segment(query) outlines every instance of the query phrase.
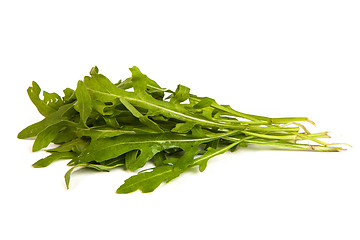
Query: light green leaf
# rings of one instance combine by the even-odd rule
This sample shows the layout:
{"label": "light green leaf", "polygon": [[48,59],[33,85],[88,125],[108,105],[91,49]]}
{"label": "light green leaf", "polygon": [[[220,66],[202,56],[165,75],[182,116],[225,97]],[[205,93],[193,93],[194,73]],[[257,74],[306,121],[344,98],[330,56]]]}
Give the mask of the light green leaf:
{"label": "light green leaf", "polygon": [[75,127],[71,125],[73,125],[73,123],[69,124],[66,124],[66,125],[59,133],[56,137],[52,142],[56,144],[62,144],[66,142],[70,141],[77,138],[77,136],[74,131]]}
{"label": "light green leaf", "polygon": [[129,92],[122,89],[118,88],[105,77],[100,74],[94,74],[90,77],[85,78],[84,80],[92,99],[108,102],[113,102],[117,99],[123,99],[130,103],[132,106],[146,109],[151,112],[157,112],[167,118],[173,118],[185,122],[190,122],[208,127],[218,127],[232,129],[244,129],[244,126],[237,124],[228,124],[210,120],[200,115],[197,115],[189,111],[181,104],[172,103],[156,99],[146,92],[147,80],[148,82],[146,75],[143,75],[138,68],[134,67],[130,69],[133,74],[132,79],[134,90],[134,92]]}
{"label": "light green leaf", "polygon": [[76,167],[75,165],[74,167],[70,168],[66,173],[64,176],[67,189],[69,189],[70,180],[70,176],[73,171]]}
{"label": "light green leaf", "polygon": [[106,138],[118,136],[125,134],[134,134],[137,132],[133,130],[119,129],[115,129],[111,127],[94,127],[92,128],[78,128],[76,131],[77,135],[81,137],[84,136],[86,136],[91,137],[91,138],[93,141],[98,139],[101,138]]}
{"label": "light green leaf", "polygon": [[77,156],[77,154],[73,152],[55,152],[48,156],[39,160],[32,165],[33,167],[37,168],[41,168],[49,166],[52,163],[57,160],[70,159],[71,159],[76,156]]}
{"label": "light green leaf", "polygon": [[24,129],[18,134],[18,138],[20,139],[24,139],[37,136],[40,132],[47,128],[51,126],[67,120],[70,118],[64,115],[69,112],[73,108],[74,104],[70,103],[63,106],[59,108],[59,110],[50,114],[45,118],[43,120],[33,124],[29,126]]}
{"label": "light green leaf", "polygon": [[51,93],[44,92],[44,100],[41,100],[39,96],[41,92],[41,90],[38,84],[34,81],[32,83],[32,87],[29,87],[27,91],[29,97],[38,110],[43,116],[47,116],[52,113],[58,110],[58,109],[63,103],[61,97],[55,93],[49,94]]}
{"label": "light green leaf", "polygon": [[32,151],[35,152],[40,150],[43,148],[47,147],[56,137],[60,131],[65,125],[66,123],[63,121],[56,124],[49,126],[39,133],[36,137],[35,141],[33,145]]}
{"label": "light green leaf", "polygon": [[150,119],[146,116],[145,116],[141,113],[132,105],[126,100],[124,98],[120,98],[121,103],[137,118],[138,118],[140,122],[157,132],[163,132],[163,131],[159,125]]}
{"label": "light green leaf", "polygon": [[188,99],[189,99],[190,93],[190,88],[187,87],[180,84],[177,87],[176,91],[173,93],[170,99],[170,102],[175,104],[183,102]]}
{"label": "light green leaf", "polygon": [[70,103],[75,101],[76,99],[75,91],[74,90],[70,88],[67,88],[63,90],[64,94],[63,100],[64,104]]}
{"label": "light green leaf", "polygon": [[140,189],[143,193],[153,192],[161,183],[167,179],[171,178],[172,179],[180,175],[180,172],[174,171],[172,165],[163,165],[155,168],[148,172],[142,172],[135,175],[126,180],[123,185],[122,185],[117,189],[116,193],[121,194],[133,192]]}
{"label": "light green leaf", "polygon": [[80,115],[81,122],[86,126],[86,122],[91,113],[92,109],[92,104],[90,95],[83,81],[78,81],[77,87],[75,91],[78,106]]}
{"label": "light green leaf", "polygon": [[214,99],[207,97],[202,97],[204,98],[199,98],[200,100],[198,103],[193,106],[193,108],[198,109],[199,109],[211,106],[211,105],[216,103]]}
{"label": "light green leaf", "polygon": [[207,165],[208,160],[216,156],[224,153],[232,148],[236,146],[244,140],[239,140],[225,147],[219,149],[215,149],[211,147],[208,148],[205,154],[199,157],[193,162],[192,166],[194,166],[199,165],[199,169],[202,173],[205,169]]}
{"label": "light green leaf", "polygon": [[170,133],[125,135],[112,138],[99,139],[91,142],[91,143],[79,156],[77,160],[81,163],[94,161],[99,162],[116,157],[133,150],[140,150],[140,153],[134,162],[127,162],[126,168],[132,171],[142,167],[157,153],[166,149],[176,148],[180,148],[186,151],[202,143],[208,142],[218,138],[234,134],[238,131],[226,132],[228,133],[215,134],[209,137],[200,138],[196,138],[192,136],[175,134]]}
{"label": "light green leaf", "polygon": [[67,189],[69,189],[69,187],[71,175],[75,169],[76,168],[89,168],[94,169],[98,171],[108,172],[112,169],[123,166],[124,164],[124,159],[123,157],[119,157],[117,158],[112,159],[99,163],[95,164],[91,163],[76,163],[75,161],[71,161],[68,165],[73,166],[66,173],[64,177]]}
{"label": "light green leaf", "polygon": [[76,138],[76,139],[71,140],[68,142],[66,142],[55,148],[49,149],[45,151],[50,152],[57,152],[61,153],[73,151],[76,146],[81,145],[85,147],[89,144],[89,142],[84,140],[85,139],[80,138]]}
{"label": "light green leaf", "polygon": [[183,123],[177,123],[175,127],[176,128],[171,129],[172,132],[181,133],[186,133],[192,130],[193,128],[196,124],[192,122],[187,122]]}

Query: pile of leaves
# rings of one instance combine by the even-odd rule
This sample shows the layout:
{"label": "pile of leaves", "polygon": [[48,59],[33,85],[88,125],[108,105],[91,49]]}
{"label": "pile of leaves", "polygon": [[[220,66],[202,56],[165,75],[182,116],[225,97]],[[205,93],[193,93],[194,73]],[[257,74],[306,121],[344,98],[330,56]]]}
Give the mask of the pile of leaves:
{"label": "pile of leaves", "polygon": [[[35,138],[32,151],[46,150],[50,155],[34,163],[33,167],[40,168],[45,167],[57,160],[69,160],[68,164],[70,168],[65,175],[66,185],[69,189],[70,175],[76,168],[91,168],[100,171],[109,171],[114,168],[121,168],[138,173],[129,178],[117,189],[116,193],[128,193],[136,191],[151,192],[163,182],[169,182],[191,168],[198,167],[201,172],[205,170],[208,160],[229,150],[233,151],[240,147],[246,147],[250,144],[263,145],[282,148],[315,151],[339,151],[343,148],[333,146],[318,139],[329,137],[326,132],[311,134],[301,122],[314,123],[305,117],[271,118],[242,113],[233,109],[227,105],[220,105],[214,99],[207,97],[199,97],[190,93],[190,88],[178,84],[176,91],[163,88],[145,75],[136,67],[130,68],[132,77],[114,84],[94,67],[90,72],[90,76],[85,76],[83,81],[78,81],[76,90],[65,88],[63,98],[55,93],[43,92],[43,99],[40,98],[41,89],[35,81],[28,89],[28,95],[38,110],[45,118],[27,127],[18,134],[19,139]],[[153,168],[143,170],[146,163],[153,163]],[[49,148],[49,143],[54,143],[56,147]]]}

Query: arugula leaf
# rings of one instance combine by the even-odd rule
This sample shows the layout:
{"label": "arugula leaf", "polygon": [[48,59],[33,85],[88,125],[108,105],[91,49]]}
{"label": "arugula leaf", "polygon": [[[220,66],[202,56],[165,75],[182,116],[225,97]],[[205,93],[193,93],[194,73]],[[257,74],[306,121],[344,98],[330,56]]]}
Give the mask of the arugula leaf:
{"label": "arugula leaf", "polygon": [[97,170],[97,171],[108,172],[113,169],[124,165],[124,159],[122,156],[99,163],[80,163],[74,164],[73,160],[68,165],[72,166],[66,173],[64,176],[67,189],[69,189],[70,179],[71,179],[71,175],[76,168],[89,168]]}
{"label": "arugula leaf", "polygon": [[73,124],[74,123],[69,123],[71,124],[65,124],[65,127],[59,131],[58,135],[55,138],[52,142],[56,144],[62,144],[73,140],[77,138],[78,137],[75,132],[74,130],[75,128]]}
{"label": "arugula leaf", "polygon": [[39,96],[41,92],[41,89],[38,84],[34,81],[32,83],[32,87],[29,87],[27,91],[29,97],[38,110],[43,116],[47,116],[52,113],[56,111],[59,107],[63,105],[63,103],[61,97],[55,93],[49,94],[51,93],[43,92],[44,98],[44,100],[41,100]]}
{"label": "arugula leaf", "polygon": [[65,123],[66,122],[62,121],[55,124],[49,126],[37,134],[35,141],[33,145],[32,151],[35,152],[40,150],[43,148],[47,147],[56,137],[62,128],[64,127]]}
{"label": "arugula leaf", "polygon": [[177,123],[175,127],[171,129],[172,132],[179,133],[186,133],[192,130],[196,124],[192,122],[187,122],[183,123]]}
{"label": "arugula leaf", "polygon": [[134,92],[127,92],[118,88],[114,85],[105,77],[97,73],[93,73],[92,76],[85,79],[85,83],[90,93],[94,99],[111,102],[113,102],[117,99],[125,100],[134,106],[141,107],[139,108],[147,109],[152,112],[157,112],[168,118],[174,118],[186,122],[188,121],[200,125],[214,127],[228,127],[231,129],[242,129],[245,127],[238,125],[231,125],[208,120],[200,115],[198,116],[186,110],[182,105],[159,100],[156,99],[146,92],[147,80],[148,78],[144,75],[135,67],[130,69],[133,74],[132,79],[134,90]]}
{"label": "arugula leaf", "polygon": [[170,99],[170,103],[175,103],[175,104],[183,102],[190,98],[190,88],[187,87],[180,84],[177,87],[176,91],[172,94]]}
{"label": "arugula leaf", "polygon": [[83,81],[78,81],[77,87],[75,91],[77,102],[79,109],[81,122],[82,122],[84,126],[86,126],[86,122],[91,113],[92,109],[92,105],[91,98]]}
{"label": "arugula leaf", "polygon": [[120,98],[121,103],[137,118],[138,118],[140,122],[157,132],[163,132],[163,131],[159,125],[147,117],[142,114],[133,106],[126,100],[124,98]]}
{"label": "arugula leaf", "polygon": [[228,145],[225,147],[219,149],[211,148],[213,147],[208,147],[207,150],[204,155],[203,155],[198,158],[193,162],[193,166],[199,165],[199,168],[200,172],[203,172],[207,166],[207,164],[208,160],[216,156],[224,153],[232,148],[237,146],[237,145],[243,141],[244,140],[240,140],[233,142],[234,143]]}
{"label": "arugula leaf", "polygon": [[173,170],[173,166],[169,165],[164,165],[155,168],[148,172],[142,172],[127,179],[124,184],[117,189],[116,193],[120,194],[129,193],[133,192],[139,189],[144,193],[148,193],[154,191],[163,181],[167,179],[171,179],[175,178],[181,174]]}
{"label": "arugula leaf", "polygon": [[93,161],[98,162],[117,157],[128,152],[135,150],[140,150],[139,156],[132,161],[125,162],[127,169],[133,171],[144,166],[146,162],[147,162],[153,158],[155,154],[164,150],[174,148],[182,148],[185,152],[202,143],[208,142],[221,137],[230,136],[237,133],[236,131],[219,134],[214,134],[213,136],[200,138],[196,138],[192,136],[180,135],[176,135],[171,133],[151,134],[124,135],[117,137],[100,139],[91,142],[89,146],[80,154],[76,160],[80,163],[85,163]]}
{"label": "arugula leaf", "polygon": [[50,155],[35,162],[32,166],[36,168],[41,168],[49,166],[52,163],[57,160],[66,159],[70,159],[74,158],[77,154],[73,152],[55,152]]}
{"label": "arugula leaf", "polygon": [[115,129],[112,127],[104,127],[100,126],[102,127],[82,128],[80,128],[76,129],[76,131],[77,135],[81,137],[85,136],[90,137],[93,141],[98,139],[101,138],[106,138],[118,136],[125,134],[136,134],[136,131],[132,130],[119,129]]}
{"label": "arugula leaf", "polygon": [[72,103],[61,106],[57,111],[50,114],[45,118],[42,120],[27,127],[20,132],[17,137],[20,139],[24,139],[33,137],[37,136],[40,132],[49,127],[53,125],[55,125],[61,122],[69,120],[69,117],[66,116],[66,113],[73,109],[74,105],[73,103]]}
{"label": "arugula leaf", "polygon": [[90,142],[83,140],[85,139],[80,138],[76,138],[76,139],[71,140],[62,144],[59,146],[55,148],[45,150],[48,152],[60,152],[58,153],[74,151],[77,147],[82,146],[83,146],[84,149],[89,143]]}
{"label": "arugula leaf", "polygon": [[71,103],[75,101],[76,99],[75,91],[74,90],[70,88],[67,88],[63,90],[64,95],[63,100],[64,104]]}

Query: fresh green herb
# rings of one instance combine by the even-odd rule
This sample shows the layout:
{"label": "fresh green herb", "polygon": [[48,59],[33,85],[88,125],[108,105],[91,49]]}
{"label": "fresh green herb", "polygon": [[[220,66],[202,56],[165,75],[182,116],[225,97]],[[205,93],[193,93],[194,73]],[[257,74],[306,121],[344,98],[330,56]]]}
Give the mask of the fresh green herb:
{"label": "fresh green herb", "polygon": [[[191,168],[198,167],[201,172],[205,170],[209,159],[223,153],[252,144],[299,150],[336,152],[344,149],[331,145],[319,139],[329,137],[327,132],[311,134],[301,122],[315,123],[305,117],[273,118],[242,113],[233,109],[227,105],[220,105],[214,99],[207,97],[199,97],[191,93],[189,88],[179,84],[175,92],[161,87],[141,72],[137,67],[130,68],[132,77],[114,84],[94,67],[90,72],[90,76],[85,76],[83,81],[78,81],[76,90],[66,88],[62,97],[55,93],[43,92],[44,99],[40,99],[41,88],[34,81],[28,91],[28,95],[38,110],[45,118],[41,121],[28,126],[18,134],[18,138],[23,139],[34,137],[33,151],[44,149],[51,154],[32,165],[37,168],[45,167],[58,160],[68,159],[69,170],[65,175],[66,186],[69,188],[71,174],[77,168],[90,168],[100,171],[109,171],[114,168],[121,168],[139,172],[128,179],[117,189],[116,193],[128,193],[136,191],[151,192],[164,182],[169,182]],[[143,170],[146,163],[152,163],[155,167]],[[47,148],[50,143],[57,144],[56,148]],[[304,140],[308,143],[298,142]]]}

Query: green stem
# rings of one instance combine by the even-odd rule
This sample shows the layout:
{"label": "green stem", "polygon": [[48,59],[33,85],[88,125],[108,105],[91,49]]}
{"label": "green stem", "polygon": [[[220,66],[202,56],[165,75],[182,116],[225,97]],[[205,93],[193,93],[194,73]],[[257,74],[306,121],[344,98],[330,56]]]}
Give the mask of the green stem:
{"label": "green stem", "polygon": [[315,145],[305,144],[292,143],[280,142],[265,141],[263,140],[251,139],[253,140],[247,140],[246,142],[250,144],[263,145],[277,147],[290,149],[307,150],[313,151],[330,152],[338,152],[344,150],[343,148],[339,147],[331,147]]}

